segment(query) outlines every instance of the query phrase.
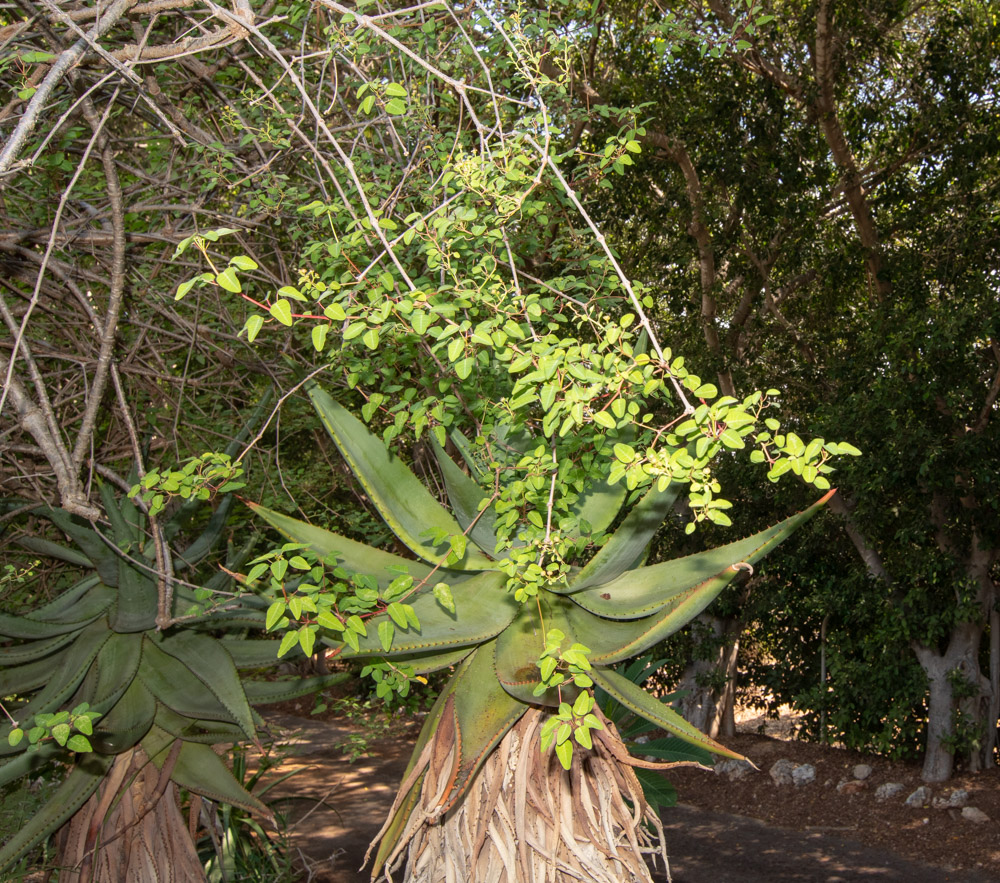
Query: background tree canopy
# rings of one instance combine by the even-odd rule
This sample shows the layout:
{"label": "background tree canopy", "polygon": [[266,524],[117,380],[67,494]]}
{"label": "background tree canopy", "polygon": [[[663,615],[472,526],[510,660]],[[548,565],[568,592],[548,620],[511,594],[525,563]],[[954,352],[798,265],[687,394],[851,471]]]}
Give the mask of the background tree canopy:
{"label": "background tree canopy", "polygon": [[[692,340],[699,332],[723,389],[777,378],[796,424],[818,435],[841,430],[867,452],[840,479],[838,549],[812,547],[767,580],[783,600],[767,592],[758,605],[765,635],[788,634],[773,618],[786,615],[795,637],[776,657],[795,659],[783,697],[817,683],[820,627],[830,645],[830,682],[799,697],[809,707],[831,711],[825,736],[884,750],[906,750],[930,714],[925,775],[947,777],[953,755],[965,756],[974,769],[994,757],[998,689],[996,450],[1000,357],[997,300],[997,16],[983,4],[882,4],[874,6],[824,3],[768,7],[777,18],[720,63],[702,57],[696,46],[659,55],[639,35],[659,26],[659,15],[637,16],[615,52],[580,75],[619,103],[648,101],[647,151],[601,215],[641,277],[655,279],[664,291],[660,321]],[[727,26],[733,11],[712,3],[699,27]],[[906,667],[919,663],[930,685],[928,690]]]}

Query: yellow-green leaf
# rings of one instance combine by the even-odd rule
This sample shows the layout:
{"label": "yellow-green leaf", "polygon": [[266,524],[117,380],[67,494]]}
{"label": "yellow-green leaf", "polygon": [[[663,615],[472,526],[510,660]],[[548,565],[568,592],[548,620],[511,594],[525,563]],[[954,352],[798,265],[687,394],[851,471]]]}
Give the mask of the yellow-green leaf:
{"label": "yellow-green leaf", "polygon": [[291,326],[292,322],[291,307],[286,299],[280,299],[270,306],[269,311],[272,316],[285,326]]}
{"label": "yellow-green leaf", "polygon": [[325,347],[326,338],[329,331],[329,325],[324,324],[320,324],[313,327],[311,334],[312,343],[316,352],[322,352]]}
{"label": "yellow-green leaf", "polygon": [[261,329],[264,323],[263,317],[257,314],[254,314],[247,319],[244,327],[247,332],[247,337],[249,342],[253,342]]}
{"label": "yellow-green leaf", "polygon": [[241,284],[233,267],[228,267],[225,271],[216,275],[215,280],[222,288],[233,293],[240,293],[242,290]]}

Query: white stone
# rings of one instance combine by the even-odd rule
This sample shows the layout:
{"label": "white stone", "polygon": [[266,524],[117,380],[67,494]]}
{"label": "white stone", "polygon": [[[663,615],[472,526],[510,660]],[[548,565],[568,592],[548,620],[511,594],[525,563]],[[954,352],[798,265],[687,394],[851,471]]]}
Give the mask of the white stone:
{"label": "white stone", "polygon": [[922,807],[930,801],[932,794],[931,789],[926,786],[921,786],[912,793],[906,798],[905,805],[911,807]]}
{"label": "white stone", "polygon": [[794,783],[793,775],[796,765],[788,759],[782,758],[775,762],[772,766],[769,771],[770,776],[776,785],[790,785]]}
{"label": "white stone", "polygon": [[799,786],[811,783],[816,780],[816,770],[814,766],[810,764],[803,764],[795,767],[792,771],[792,779],[795,785]]}
{"label": "white stone", "polygon": [[877,788],[875,792],[875,798],[878,800],[886,800],[896,796],[905,790],[905,786],[900,783],[885,783]]}
{"label": "white stone", "polygon": [[956,808],[964,807],[968,804],[969,794],[967,790],[963,789],[957,789],[948,796],[948,806]]}
{"label": "white stone", "polygon": [[719,762],[715,764],[714,769],[717,774],[726,775],[730,781],[735,781],[741,779],[754,769],[753,765],[749,762],[744,760],[728,759]]}
{"label": "white stone", "polygon": [[967,820],[976,823],[986,823],[991,820],[987,814],[975,807],[969,806],[962,807],[962,817]]}
{"label": "white stone", "polygon": [[866,780],[872,773],[872,766],[865,764],[857,764],[853,770],[853,775],[856,780]]}

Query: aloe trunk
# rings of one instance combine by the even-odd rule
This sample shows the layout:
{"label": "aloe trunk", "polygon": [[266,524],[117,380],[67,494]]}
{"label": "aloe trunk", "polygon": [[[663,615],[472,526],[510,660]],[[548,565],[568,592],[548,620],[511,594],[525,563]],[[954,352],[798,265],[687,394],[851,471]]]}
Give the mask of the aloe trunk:
{"label": "aloe trunk", "polygon": [[180,807],[178,789],[168,773],[152,764],[141,748],[136,747],[116,756],[104,781],[63,830],[60,837],[60,883],[161,883],[166,880],[200,881],[206,878]]}
{"label": "aloe trunk", "polygon": [[[614,669],[615,664],[639,655],[697,616],[740,571],[746,571],[817,511],[825,500],[759,534],[716,549],[650,566],[640,566],[647,546],[676,497],[677,486],[647,492],[597,553],[571,571],[568,581],[546,583],[529,603],[519,604],[511,594],[493,526],[497,517],[476,481],[434,446],[453,511],[444,508],[397,457],[324,391],[314,386],[309,393],[329,433],[386,522],[419,561],[373,549],[320,528],[255,505],[254,510],[285,536],[379,587],[381,605],[346,641],[347,615],[318,620],[321,638],[341,657],[411,666],[413,675],[457,665],[426,721],[391,813],[377,840],[372,877],[389,876],[406,863],[406,880],[434,883],[452,879],[514,883],[649,880],[643,853],[663,849],[650,843],[646,821],[658,832],[658,821],[646,804],[631,767],[650,765],[631,757],[609,724],[591,724],[592,750],[563,750],[558,759],[540,749],[541,730],[582,691],[569,681],[555,687],[539,668],[547,633],[556,630],[587,649],[589,680],[629,711],[700,748],[734,756]],[[583,490],[573,522],[592,525],[597,535],[611,525],[626,496],[623,488],[607,484]],[[403,620],[387,595],[401,572],[413,579],[405,599],[413,616]],[[450,608],[437,591],[447,585]]]}
{"label": "aloe trunk", "polygon": [[[421,801],[408,824],[412,837],[405,845],[407,883],[437,883],[444,880],[495,881],[532,881],[536,883],[576,880],[609,883],[652,880],[644,856],[666,858],[659,817],[645,805],[642,789],[631,767],[621,762],[624,745],[614,750],[598,738],[591,753],[576,752],[569,770],[564,770],[553,753],[540,750],[540,732],[547,714],[539,709],[528,709],[491,752],[461,802],[437,821],[427,806],[446,785],[440,770],[429,770],[422,786]],[[607,739],[618,739],[608,726]]]}

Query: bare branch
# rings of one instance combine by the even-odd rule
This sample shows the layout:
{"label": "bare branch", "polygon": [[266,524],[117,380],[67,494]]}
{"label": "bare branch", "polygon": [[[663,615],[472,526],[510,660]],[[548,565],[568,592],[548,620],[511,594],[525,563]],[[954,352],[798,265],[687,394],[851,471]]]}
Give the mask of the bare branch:
{"label": "bare branch", "polygon": [[58,57],[32,97],[23,115],[0,153],[0,178],[10,171],[26,140],[34,129],[51,92],[79,61],[91,45],[108,31],[136,0],[116,0],[113,4],[103,13],[84,37],[78,40]]}

